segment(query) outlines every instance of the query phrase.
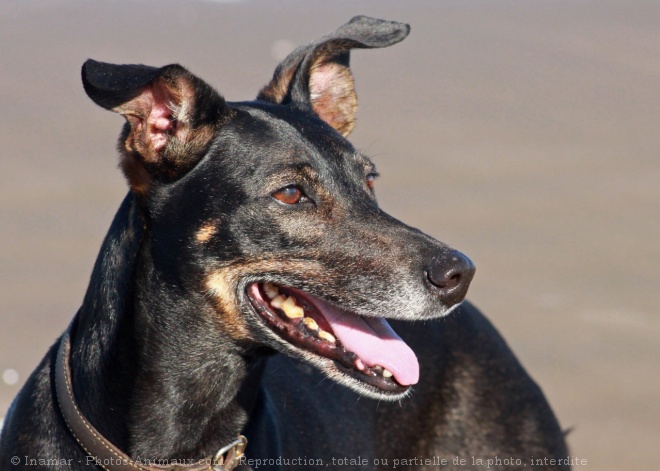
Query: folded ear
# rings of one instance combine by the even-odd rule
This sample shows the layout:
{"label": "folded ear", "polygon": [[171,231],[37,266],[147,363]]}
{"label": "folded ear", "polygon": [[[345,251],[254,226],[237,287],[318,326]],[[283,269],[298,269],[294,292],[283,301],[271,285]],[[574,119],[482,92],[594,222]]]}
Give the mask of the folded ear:
{"label": "folded ear", "polygon": [[257,98],[277,104],[285,104],[292,103],[299,107],[313,112],[345,136],[350,133],[354,125],[357,102],[353,79],[349,67],[349,51],[354,48],[377,48],[389,46],[402,41],[409,33],[410,27],[406,24],[376,19],[364,16],[356,16],[332,33],[294,51],[278,66],[270,83],[261,90]]}
{"label": "folded ear", "polygon": [[119,148],[122,157],[121,166],[133,190],[140,194],[146,193],[154,180],[172,181],[190,170],[201,158],[208,148],[218,126],[228,119],[230,112],[223,98],[207,84],[177,64],[157,68],[140,65],[116,65],[89,60],[82,66],[82,79],[85,90],[90,98],[102,107],[123,115],[127,122],[120,137]]}

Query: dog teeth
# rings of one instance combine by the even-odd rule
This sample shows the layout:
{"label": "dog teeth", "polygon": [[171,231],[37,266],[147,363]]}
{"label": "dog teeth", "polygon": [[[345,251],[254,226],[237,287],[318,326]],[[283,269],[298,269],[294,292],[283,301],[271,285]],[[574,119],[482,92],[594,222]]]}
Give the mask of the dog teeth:
{"label": "dog teeth", "polygon": [[296,298],[290,296],[287,300],[283,302],[281,308],[285,315],[290,319],[298,319],[305,316],[305,311],[300,306],[296,305]]}
{"label": "dog teeth", "polygon": [[382,366],[380,365],[374,365],[371,369],[373,373],[374,373],[381,376],[386,379],[392,378],[394,374]]}
{"label": "dog teeth", "polygon": [[276,297],[272,299],[270,303],[273,307],[281,309],[284,301],[287,299],[286,296],[282,295],[277,295]]}
{"label": "dog teeth", "polygon": [[289,309],[297,305],[296,301],[296,297],[290,296],[283,301],[281,309]]}
{"label": "dog teeth", "polygon": [[279,292],[278,288],[276,286],[269,282],[265,283],[264,282],[263,288],[265,293],[271,301],[272,300],[278,296]]}
{"label": "dog teeth", "polygon": [[313,331],[318,331],[319,329],[317,322],[312,318],[311,317],[307,317],[305,318],[304,319],[304,323],[308,329],[312,330]]}
{"label": "dog teeth", "polygon": [[[332,344],[336,344],[336,339],[334,335],[319,328],[318,324],[312,317],[305,317],[305,312],[303,307],[299,306],[295,297],[278,294],[278,288],[271,283],[264,283],[263,288],[266,294],[270,299],[270,305],[275,308],[282,310],[288,319],[302,319],[306,328],[316,334],[319,338]],[[360,370],[365,367],[361,362]]]}
{"label": "dog teeth", "polygon": [[[303,308],[297,305],[296,298],[292,296],[288,297],[284,295],[278,294],[269,301],[272,307],[280,309],[283,311],[287,318],[292,319],[296,319],[304,317],[304,312]],[[266,288],[264,285],[264,291]],[[267,295],[270,296],[268,293],[267,291]]]}
{"label": "dog teeth", "polygon": [[294,306],[294,307],[287,309],[289,310],[284,310],[284,311],[288,318],[295,319],[301,318],[304,317],[304,309],[299,306]]}
{"label": "dog teeth", "polygon": [[328,332],[323,330],[319,330],[318,334],[318,337],[333,344],[336,343],[336,339],[333,335]]}
{"label": "dog teeth", "polygon": [[291,296],[282,302],[280,308],[285,314],[289,319],[295,319],[304,317],[304,311],[301,307],[297,305],[295,297]]}

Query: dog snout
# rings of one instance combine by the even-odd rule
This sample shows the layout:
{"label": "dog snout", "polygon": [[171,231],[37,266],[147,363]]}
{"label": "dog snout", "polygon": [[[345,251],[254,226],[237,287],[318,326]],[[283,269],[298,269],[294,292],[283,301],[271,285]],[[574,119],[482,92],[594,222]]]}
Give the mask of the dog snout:
{"label": "dog snout", "polygon": [[439,294],[443,302],[450,307],[463,301],[467,293],[468,288],[476,270],[475,266],[469,258],[460,252],[455,250],[451,250],[433,259],[426,271],[428,279]]}

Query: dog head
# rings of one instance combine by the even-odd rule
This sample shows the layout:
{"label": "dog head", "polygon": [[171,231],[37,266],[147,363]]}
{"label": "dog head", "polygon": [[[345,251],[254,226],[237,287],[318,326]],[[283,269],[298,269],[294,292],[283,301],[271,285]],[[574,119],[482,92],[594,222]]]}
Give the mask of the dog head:
{"label": "dog head", "polygon": [[356,99],[348,56],[352,48],[375,48],[393,45],[408,36],[408,25],[357,16],[330,35],[294,51],[281,64],[255,101],[228,103],[213,88],[177,64],[158,68],[137,65],[113,65],[89,60],[83,67],[83,82],[88,95],[98,104],[127,118],[119,142],[121,166],[144,214],[150,259],[164,291],[185,298],[186,312],[203,312],[214,321],[214,335],[228,336],[238,345],[262,345],[293,355],[318,367],[330,377],[360,393],[382,399],[399,399],[418,379],[418,364],[414,353],[391,329],[385,318],[420,320],[446,315],[463,300],[475,269],[469,258],[381,211],[373,189],[377,173],[373,162],[345,139],[355,124]]}

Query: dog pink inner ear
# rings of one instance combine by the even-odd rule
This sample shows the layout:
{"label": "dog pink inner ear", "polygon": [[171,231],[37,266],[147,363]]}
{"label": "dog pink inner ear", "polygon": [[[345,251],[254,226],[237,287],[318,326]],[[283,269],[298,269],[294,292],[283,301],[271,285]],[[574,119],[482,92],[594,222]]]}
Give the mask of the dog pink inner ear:
{"label": "dog pink inner ear", "polygon": [[138,96],[115,109],[119,113],[125,116],[131,127],[130,131],[125,144],[127,150],[136,152],[147,162],[157,163],[161,158],[164,150],[172,138],[185,143],[188,132],[188,116],[194,96],[193,90],[182,80],[178,80],[173,84],[167,84],[163,79],[159,79],[143,89]]}
{"label": "dog pink inner ear", "polygon": [[318,116],[337,130],[344,136],[348,136],[354,127],[357,108],[357,97],[355,92],[353,78],[349,68],[337,62],[319,60],[310,70],[309,88],[312,107]]}
{"label": "dog pink inner ear", "polygon": [[174,126],[172,112],[167,105],[167,94],[162,86],[156,85],[150,85],[135,99],[121,107],[119,111],[125,115],[131,126],[131,132],[126,146],[142,155],[146,161],[157,161],[157,156],[167,144],[171,131]]}
{"label": "dog pink inner ear", "polygon": [[[152,148],[156,153],[163,149],[167,143],[168,135],[172,134],[175,127],[174,119],[172,115],[172,111],[167,105],[168,102],[166,94],[163,94],[163,91],[155,87],[152,93],[153,99],[151,111],[146,120],[147,131],[152,140]],[[158,96],[159,94],[164,96]]]}

